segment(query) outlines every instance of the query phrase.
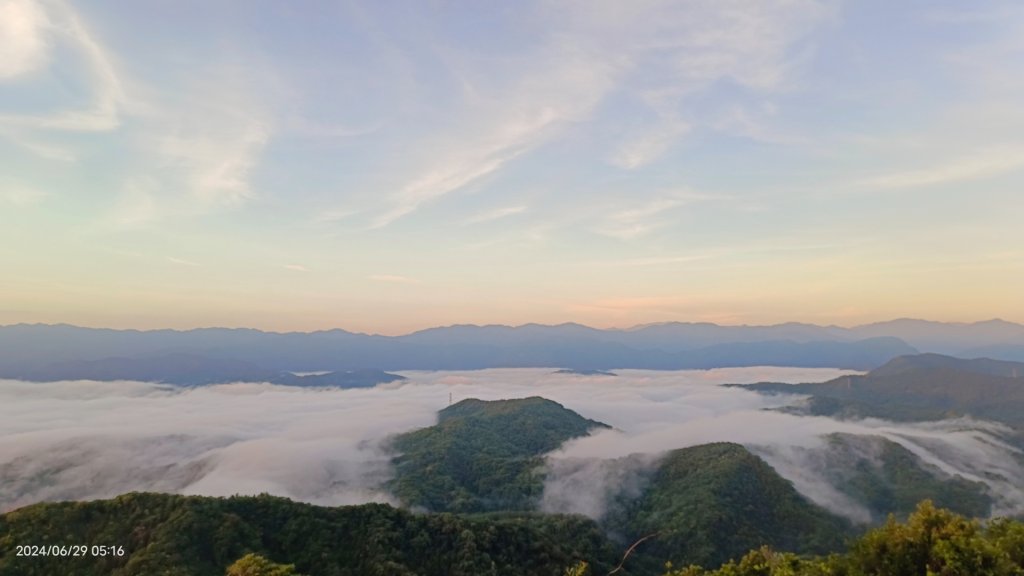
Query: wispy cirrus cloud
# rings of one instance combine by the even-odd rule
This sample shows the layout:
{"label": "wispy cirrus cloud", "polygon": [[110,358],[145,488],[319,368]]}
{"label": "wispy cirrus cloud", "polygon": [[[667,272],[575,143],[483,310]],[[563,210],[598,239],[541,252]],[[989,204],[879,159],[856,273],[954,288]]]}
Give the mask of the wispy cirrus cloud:
{"label": "wispy cirrus cloud", "polygon": [[373,221],[372,228],[384,227],[434,201],[465,188],[499,172],[511,162],[550,141],[574,122],[586,119],[613,85],[616,63],[596,56],[562,34],[551,34],[531,53],[508,61],[496,70],[493,62],[485,62],[487,68],[481,69],[479,63],[469,59],[455,60],[451,64],[462,79],[463,112],[449,132],[431,136],[427,148],[431,151],[421,159],[422,167],[414,172],[400,190],[389,198],[390,207]]}
{"label": "wispy cirrus cloud", "polygon": [[8,0],[4,16],[12,18],[7,23],[11,36],[4,40],[1,56],[8,56],[11,60],[1,57],[7,63],[9,75],[14,76],[39,68],[46,63],[45,54],[50,43],[57,43],[71,50],[83,62],[81,68],[88,74],[88,84],[82,88],[90,105],[83,107],[76,106],[41,114],[0,114],[0,126],[32,130],[56,130],[82,132],[100,132],[113,130],[120,125],[120,111],[127,102],[121,80],[105,50],[81,22],[77,14],[71,7],[59,2],[45,4],[31,0]]}
{"label": "wispy cirrus cloud", "polygon": [[[654,163],[698,125],[713,130],[720,129],[703,107],[700,95],[720,84],[731,84],[762,99],[790,90],[800,79],[806,53],[802,44],[819,26],[834,15],[833,3],[808,0],[792,2],[765,2],[753,4],[739,0],[681,2],[659,1],[639,3],[626,7],[614,2],[581,2],[569,4],[582,12],[575,17],[579,27],[591,34],[614,34],[617,41],[610,45],[635,63],[623,72],[634,104],[645,110],[623,133],[622,139],[613,149],[608,161],[617,167],[632,170]],[[743,111],[753,121],[766,107]]]}
{"label": "wispy cirrus cloud", "polygon": [[[247,94],[260,93],[221,70],[200,69],[192,75],[197,83],[204,74],[218,81],[204,84],[203,90],[161,93],[137,79],[128,83],[114,66],[114,58],[91,32],[74,7],[59,1],[9,0],[0,6],[2,24],[10,34],[0,34],[0,79],[49,66],[57,70],[72,67],[83,75],[80,83],[70,85],[71,100],[46,112],[0,113],[0,134],[41,158],[66,163],[77,161],[79,141],[52,144],[55,133],[68,132],[112,133],[119,139],[129,138],[136,143],[132,164],[119,167],[126,185],[110,207],[104,221],[122,225],[137,226],[163,216],[195,213],[239,204],[252,197],[251,175],[271,134],[271,122],[255,108]],[[129,114],[134,122],[125,129],[122,119]],[[127,83],[135,88],[131,99],[125,90]],[[61,56],[52,60],[45,57],[48,51]]]}
{"label": "wispy cirrus cloud", "polygon": [[306,272],[310,272],[309,268],[303,265],[297,264],[287,264],[282,267],[293,272],[300,272],[304,273]]}
{"label": "wispy cirrus cloud", "polygon": [[645,129],[621,143],[610,159],[612,164],[623,169],[636,169],[647,165],[657,160],[668,150],[671,145],[688,132],[691,128],[689,124],[675,117],[665,118],[663,125]]}
{"label": "wispy cirrus cloud", "polygon": [[757,93],[771,93],[788,89],[799,68],[798,44],[831,12],[827,3],[810,0],[768,2],[754,5],[737,0],[676,3],[658,1],[635,5],[600,2],[542,2],[536,21],[538,44],[521,59],[451,59],[451,73],[462,81],[462,117],[441,134],[432,134],[425,148],[430,150],[371,224],[371,228],[383,228],[427,205],[489,178],[496,178],[514,161],[563,135],[571,126],[589,120],[607,99],[619,89],[647,111],[647,118],[625,131],[608,159],[615,166],[633,170],[655,162],[692,129],[693,120],[682,113],[688,100],[720,82],[730,82]]}
{"label": "wispy cirrus cloud", "polygon": [[13,79],[33,71],[44,65],[47,59],[48,47],[46,35],[50,20],[39,4],[31,0],[3,0],[0,4],[0,81]]}
{"label": "wispy cirrus cloud", "polygon": [[467,219],[464,223],[467,225],[478,224],[497,220],[523,213],[527,210],[527,206],[508,206],[494,209],[478,213]]}
{"label": "wispy cirrus cloud", "polygon": [[1017,145],[1008,145],[983,150],[925,168],[892,173],[867,179],[858,183],[857,188],[880,189],[901,189],[934,186],[993,177],[1024,169],[1024,147]]}
{"label": "wispy cirrus cloud", "polygon": [[641,205],[618,210],[604,216],[605,222],[596,230],[602,234],[616,238],[625,240],[641,236],[668,224],[670,220],[662,216],[671,211],[695,203],[723,198],[707,194],[688,191],[677,191],[650,200]]}
{"label": "wispy cirrus cloud", "polygon": [[203,206],[213,207],[237,205],[251,198],[253,193],[249,177],[270,137],[269,127],[258,118],[242,114],[231,114],[225,110],[216,129],[201,128],[197,126],[182,129],[177,133],[160,139],[159,152],[168,164],[179,170],[178,177],[186,183],[192,197]]}

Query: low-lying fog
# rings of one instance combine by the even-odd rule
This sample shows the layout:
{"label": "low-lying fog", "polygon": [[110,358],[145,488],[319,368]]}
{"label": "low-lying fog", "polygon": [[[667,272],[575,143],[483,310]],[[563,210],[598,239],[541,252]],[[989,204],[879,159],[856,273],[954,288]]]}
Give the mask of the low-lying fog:
{"label": "low-lying fog", "polygon": [[735,441],[746,445],[764,458],[812,500],[856,520],[866,520],[867,512],[832,489],[814,467],[813,450],[824,446],[822,435],[834,432],[881,435],[898,442],[945,472],[988,483],[1001,498],[997,513],[1024,511],[1019,469],[1009,447],[997,439],[998,425],[962,420],[913,425],[874,421],[846,422],[763,410],[795,401],[794,397],[772,397],[716,384],[765,381],[820,382],[849,372],[827,369],[743,368],[702,371],[618,371],[618,377],[553,374],[551,369],[499,369],[459,372],[404,372],[409,380],[369,389],[312,389],[259,384],[235,384],[186,389],[136,382],[91,382],[29,383],[0,380],[0,512],[43,500],[104,498],[130,491],[156,491],[210,495],[269,493],[326,505],[392,500],[380,487],[390,474],[389,457],[379,447],[386,436],[433,424],[448,400],[515,398],[540,395],[615,428],[569,443],[548,457],[548,478],[542,508],[601,517],[608,495],[636,486],[637,476],[667,450],[716,441]]}

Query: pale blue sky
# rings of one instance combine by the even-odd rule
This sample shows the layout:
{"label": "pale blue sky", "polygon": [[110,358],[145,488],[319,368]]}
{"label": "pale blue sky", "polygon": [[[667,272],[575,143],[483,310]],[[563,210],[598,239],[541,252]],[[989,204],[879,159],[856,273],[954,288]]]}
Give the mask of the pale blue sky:
{"label": "pale blue sky", "polygon": [[577,321],[601,327],[671,320],[766,323],[790,320],[850,324],[909,315],[943,320],[1024,319],[1024,110],[1024,6],[1017,2],[747,0],[470,2],[265,2],[0,0],[0,323],[56,322],[123,327],[249,326],[279,330],[335,327],[392,334],[438,324]]}

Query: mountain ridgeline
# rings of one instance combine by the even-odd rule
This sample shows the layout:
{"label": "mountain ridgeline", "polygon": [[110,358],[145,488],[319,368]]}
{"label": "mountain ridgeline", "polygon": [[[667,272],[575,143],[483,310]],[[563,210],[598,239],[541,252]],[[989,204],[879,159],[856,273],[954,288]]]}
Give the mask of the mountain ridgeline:
{"label": "mountain ridgeline", "polygon": [[802,553],[825,553],[839,550],[853,531],[849,523],[812,504],[765,462],[740,445],[728,443],[716,443],[675,450],[664,457],[640,497],[613,511],[603,523],[610,529],[620,531],[626,536],[625,541],[635,541],[648,535],[654,535],[643,550],[643,556],[655,559],[660,563],[718,565],[751,549],[766,545],[779,549]]}
{"label": "mountain ridgeline", "polygon": [[922,500],[929,500],[941,507],[969,517],[982,518],[991,515],[993,500],[985,485],[959,476],[948,476],[901,445],[881,436],[872,436],[835,433],[828,435],[826,449],[819,453],[821,460],[813,463],[817,469],[824,470],[830,484],[868,510],[873,523],[880,524],[891,514],[901,518],[907,518]]}
{"label": "mountain ridgeline", "polygon": [[874,417],[898,421],[924,421],[966,416],[1003,423],[1019,432],[1024,431],[1024,363],[979,359],[968,360],[933,354],[896,357],[884,365],[863,375],[844,376],[822,383],[793,384],[763,383],[744,385],[740,387],[767,393],[784,393],[808,395],[810,399],[804,411],[809,414],[847,418]]}
{"label": "mountain ridgeline", "polygon": [[[809,502],[762,460],[740,445],[723,443],[691,447],[669,452],[651,473],[639,498],[624,498],[600,524],[622,545],[655,534],[631,564],[650,570],[666,561],[717,564],[764,544],[802,553],[817,553],[838,550],[853,530],[849,523]],[[437,425],[398,436],[394,440],[396,477],[388,487],[407,506],[435,511],[467,513],[536,510],[544,487],[544,454],[573,439],[608,426],[585,418],[549,400],[538,398],[494,401],[465,400],[440,411]]]}
{"label": "mountain ridgeline", "polygon": [[135,358],[115,357],[98,360],[78,360],[54,363],[10,373],[8,377],[26,381],[45,382],[76,380],[110,381],[129,380],[161,383],[182,386],[195,386],[242,382],[263,382],[287,386],[357,388],[373,387],[379,384],[405,380],[403,376],[373,369],[341,370],[303,374],[265,369],[251,362],[229,359],[211,358],[194,354],[173,353],[164,355]]}
{"label": "mountain ridgeline", "polygon": [[[293,564],[301,574],[344,576],[453,576],[545,574],[554,576],[581,558],[591,561],[597,570],[608,571],[618,553],[593,522],[578,517],[528,515],[481,518],[416,514],[379,504],[332,508],[320,507],[269,496],[214,498],[137,493],[103,501],[38,504],[0,515],[0,576],[153,576],[224,576],[226,567],[242,556],[254,552],[278,562]],[[16,556],[16,546],[22,544],[67,546],[81,544],[121,547],[124,553],[32,556]]]}
{"label": "mountain ridgeline", "polygon": [[390,447],[399,454],[394,460],[396,475],[388,487],[405,505],[435,511],[460,512],[535,510],[543,490],[543,455],[561,446],[565,441],[586,435],[595,429],[608,428],[606,424],[587,419],[555,402],[537,397],[486,402],[474,399],[463,400],[440,411],[437,425],[396,436]]}
{"label": "mountain ridgeline", "polygon": [[918,351],[899,338],[888,336],[861,338],[854,331],[793,324],[765,327],[726,327],[709,324],[679,324],[648,326],[631,330],[599,330],[575,324],[552,326],[530,324],[522,326],[451,326],[392,337],[360,334],[337,330],[306,333],[276,333],[245,329],[154,330],[150,331],[93,329],[61,325],[17,325],[0,327],[0,378],[45,381],[84,379],[131,379],[187,384],[266,380],[287,372],[378,370],[457,370],[508,367],[574,368],[579,370],[642,369],[696,369],[765,365],[803,367],[831,367],[864,370],[876,367],[896,356]]}

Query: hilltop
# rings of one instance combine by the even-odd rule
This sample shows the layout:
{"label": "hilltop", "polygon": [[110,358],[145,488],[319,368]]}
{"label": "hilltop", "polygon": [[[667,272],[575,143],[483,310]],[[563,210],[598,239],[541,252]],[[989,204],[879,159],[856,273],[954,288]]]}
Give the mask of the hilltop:
{"label": "hilltop", "polygon": [[962,359],[933,354],[898,357],[864,375],[843,376],[823,383],[790,384],[762,383],[739,386],[752,390],[764,392],[802,394],[812,396],[806,411],[811,414],[844,417],[875,417],[899,421],[921,421],[966,416],[1003,423],[1020,431],[1024,430],[1024,363],[1009,362],[986,359]]}
{"label": "hilltop", "polygon": [[738,444],[716,443],[675,450],[665,456],[640,497],[609,517],[604,523],[611,529],[623,532],[628,542],[650,534],[657,534],[643,549],[643,555],[660,563],[716,565],[763,545],[769,545],[777,549],[803,553],[824,553],[841,549],[845,538],[853,533],[850,524],[810,502],[765,462]]}
{"label": "hilltop", "polygon": [[520,510],[534,510],[543,489],[542,456],[571,439],[586,435],[595,429],[608,428],[606,424],[587,419],[555,402],[537,397],[521,399],[489,401],[466,399],[440,411],[436,425],[396,436],[389,446],[396,454],[394,461],[396,476],[387,486],[404,504],[434,511],[469,512]]}

